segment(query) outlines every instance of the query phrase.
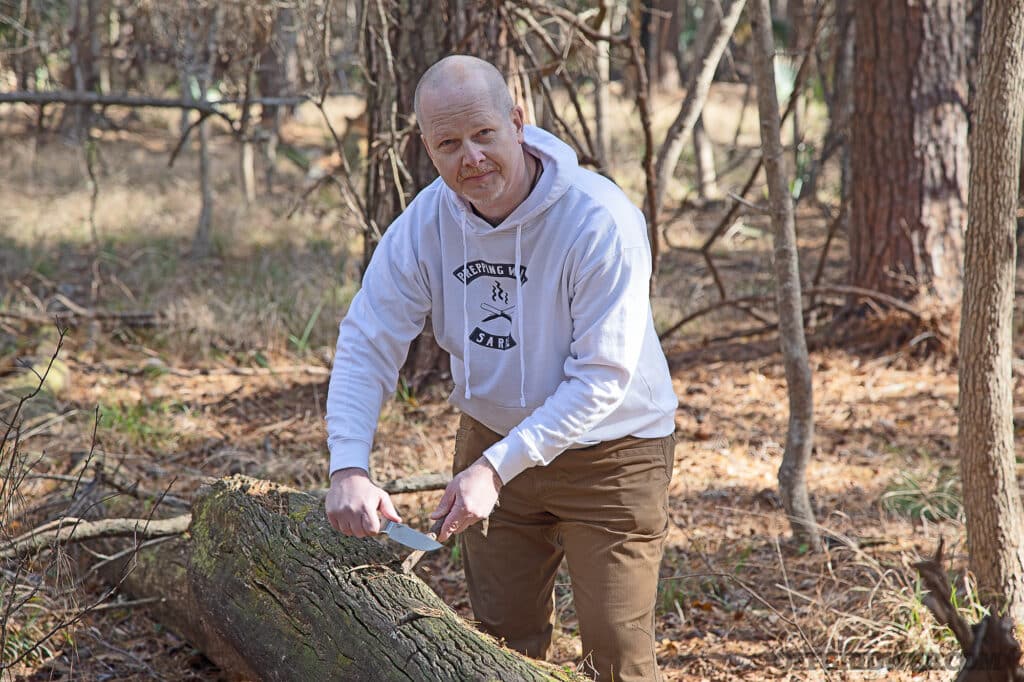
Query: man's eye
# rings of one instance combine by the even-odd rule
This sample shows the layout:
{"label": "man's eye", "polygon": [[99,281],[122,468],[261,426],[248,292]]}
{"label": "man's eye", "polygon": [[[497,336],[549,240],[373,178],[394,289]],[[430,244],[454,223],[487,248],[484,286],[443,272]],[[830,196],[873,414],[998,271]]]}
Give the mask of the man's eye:
{"label": "man's eye", "polygon": [[488,137],[494,134],[494,129],[484,129],[480,131],[479,135]]}
{"label": "man's eye", "polygon": [[454,144],[454,140],[447,139],[441,141],[437,146],[442,149],[451,148]]}

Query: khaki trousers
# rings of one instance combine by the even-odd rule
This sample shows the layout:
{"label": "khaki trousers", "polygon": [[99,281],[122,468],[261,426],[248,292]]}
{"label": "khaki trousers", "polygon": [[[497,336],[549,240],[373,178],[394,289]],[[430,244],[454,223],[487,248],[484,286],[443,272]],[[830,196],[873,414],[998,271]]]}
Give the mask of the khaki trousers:
{"label": "khaki trousers", "polygon": [[[460,536],[472,610],[482,629],[505,641],[506,645],[535,658],[545,658],[551,642],[554,618],[553,590],[557,571],[563,555],[567,561],[583,647],[584,669],[601,682],[651,682],[660,679],[655,656],[654,614],[659,570],[668,523],[667,490],[673,467],[674,436],[652,439],[628,437],[586,448],[565,451],[548,466],[528,469],[507,483],[500,492],[498,505],[490,516],[486,536],[480,523],[473,525]],[[463,414],[456,439],[453,473],[464,470],[502,436]]]}

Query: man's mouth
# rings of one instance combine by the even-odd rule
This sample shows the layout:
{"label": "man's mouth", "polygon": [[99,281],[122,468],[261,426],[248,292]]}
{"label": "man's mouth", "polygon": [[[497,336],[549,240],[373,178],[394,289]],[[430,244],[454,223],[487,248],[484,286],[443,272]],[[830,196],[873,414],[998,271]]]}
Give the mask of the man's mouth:
{"label": "man's mouth", "polygon": [[462,179],[463,182],[474,182],[479,181],[489,176],[496,171],[490,170],[484,172],[469,176],[463,176]]}

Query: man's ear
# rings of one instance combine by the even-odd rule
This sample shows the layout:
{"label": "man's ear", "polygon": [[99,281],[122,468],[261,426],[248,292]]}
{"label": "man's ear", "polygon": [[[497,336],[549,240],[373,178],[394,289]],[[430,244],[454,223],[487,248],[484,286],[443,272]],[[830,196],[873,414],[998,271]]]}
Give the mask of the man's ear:
{"label": "man's ear", "polygon": [[521,105],[516,104],[511,111],[511,120],[516,130],[517,139],[519,143],[523,143],[524,139],[524,111]]}

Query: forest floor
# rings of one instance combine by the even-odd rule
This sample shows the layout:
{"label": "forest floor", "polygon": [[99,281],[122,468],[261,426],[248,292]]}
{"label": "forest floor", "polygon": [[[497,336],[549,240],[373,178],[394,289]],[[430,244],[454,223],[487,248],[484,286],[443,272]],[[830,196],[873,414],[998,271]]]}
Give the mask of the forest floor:
{"label": "forest floor", "polygon": [[[243,473],[306,489],[326,485],[323,408],[336,325],[355,289],[359,242],[339,199],[324,188],[298,203],[305,180],[297,171],[281,171],[278,192],[246,207],[237,196],[231,141],[217,136],[215,256],[197,263],[186,256],[197,207],[194,152],[186,151],[171,169],[165,162],[176,140],[174,120],[147,117],[103,133],[94,238],[89,218],[90,189],[80,149],[56,139],[38,147],[26,131],[26,114],[0,110],[0,175],[0,401],[7,419],[23,365],[48,359],[57,338],[45,315],[76,305],[96,310],[155,312],[161,321],[149,329],[119,318],[71,327],[59,355],[59,380],[23,417],[20,445],[33,467],[19,491],[21,508],[70,497],[72,484],[53,477],[79,475],[88,464],[186,500],[211,476]],[[941,327],[922,337],[911,321],[891,315],[830,329],[827,309],[819,309],[811,337],[816,426],[815,451],[807,476],[815,514],[829,541],[820,555],[794,544],[776,490],[788,413],[786,383],[776,337],[751,316],[724,307],[688,323],[665,340],[678,397],[676,465],[671,490],[671,522],[658,597],[658,658],[667,680],[949,680],[960,662],[954,640],[927,612],[913,565],[945,540],[958,603],[972,622],[979,616],[966,563],[955,441],[958,394],[956,369],[948,352],[924,353],[925,339],[943,341]],[[144,606],[114,599],[24,658],[11,679],[222,679],[225,675],[187,643],[149,617]],[[449,470],[457,413],[446,401],[444,380],[428,389],[400,391],[384,408],[372,457],[378,480]],[[724,202],[687,202],[669,226],[653,305],[659,330],[718,299],[718,291],[698,248],[725,211]],[[710,250],[730,296],[772,294],[771,233],[764,216],[750,212]],[[11,621],[5,658],[23,652],[65,614],[91,602],[104,588],[96,579],[68,592],[70,565],[58,575],[40,575],[51,586]],[[458,552],[447,547],[422,559],[416,570],[458,613],[471,617]],[[823,251],[828,221],[817,207],[803,206],[797,221],[804,272],[814,272]],[[572,663],[581,655],[567,579],[556,587],[558,624],[553,660]],[[714,142],[730,146],[741,92],[716,86],[706,117]],[[407,522],[424,526],[440,492],[395,495]],[[838,235],[825,259],[825,282],[842,283],[845,239]],[[756,117],[749,110],[740,146],[756,143]],[[748,166],[739,165],[723,177],[722,187],[738,185]],[[72,566],[88,565],[89,557],[78,547],[66,555]],[[104,499],[102,509],[128,509],[132,499]]]}

